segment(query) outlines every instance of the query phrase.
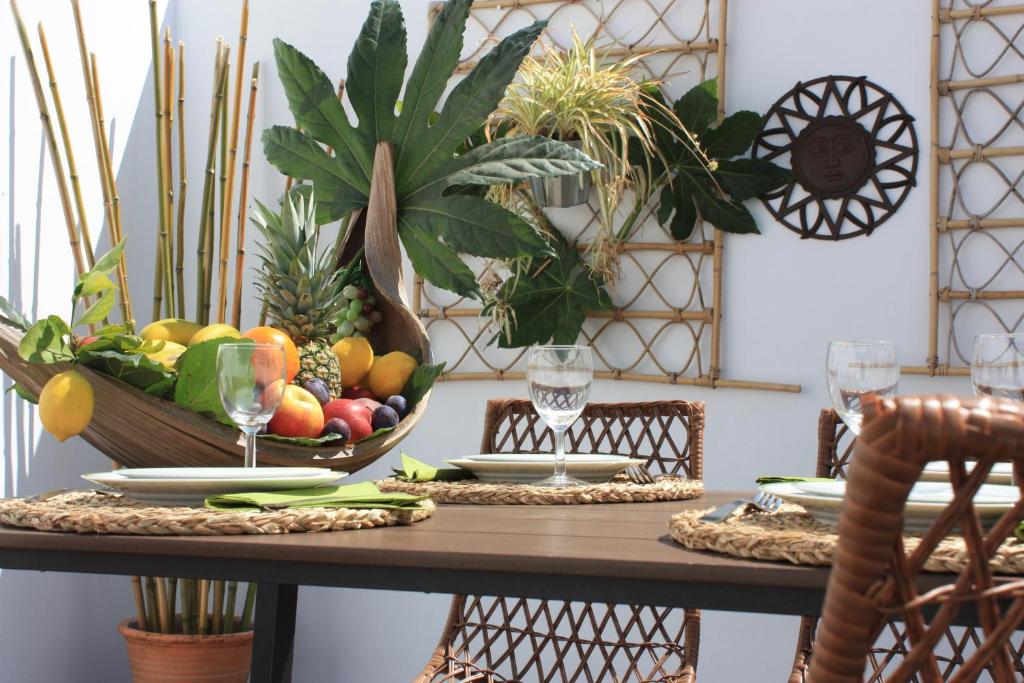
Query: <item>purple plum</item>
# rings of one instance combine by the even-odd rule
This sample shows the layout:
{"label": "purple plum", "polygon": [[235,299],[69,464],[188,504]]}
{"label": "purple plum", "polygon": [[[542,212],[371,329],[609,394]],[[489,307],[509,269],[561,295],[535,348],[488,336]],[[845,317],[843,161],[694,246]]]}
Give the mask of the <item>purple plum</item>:
{"label": "purple plum", "polygon": [[302,383],[302,388],[311,393],[318,401],[322,407],[331,400],[330,391],[328,386],[325,381],[319,378],[313,378]]}
{"label": "purple plum", "polygon": [[342,436],[341,443],[347,443],[351,438],[351,429],[348,423],[344,420],[340,418],[330,418],[325,424],[322,435],[335,434]]}
{"label": "purple plum", "polygon": [[377,408],[373,413],[371,425],[374,430],[392,428],[398,425],[400,419],[398,414],[391,406],[384,405]]}
{"label": "purple plum", "polygon": [[400,395],[395,395],[390,397],[386,400],[385,405],[392,408],[400,417],[405,417],[408,411],[408,406],[406,398]]}

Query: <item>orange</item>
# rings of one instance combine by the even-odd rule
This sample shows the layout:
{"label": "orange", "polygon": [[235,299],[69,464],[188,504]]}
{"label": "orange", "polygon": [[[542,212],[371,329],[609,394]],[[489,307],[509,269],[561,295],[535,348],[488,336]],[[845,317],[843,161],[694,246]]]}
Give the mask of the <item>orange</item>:
{"label": "orange", "polygon": [[299,357],[297,347],[288,335],[282,330],[268,326],[259,326],[246,331],[242,336],[261,344],[275,344],[280,346],[285,350],[286,380],[290,384],[300,369]]}

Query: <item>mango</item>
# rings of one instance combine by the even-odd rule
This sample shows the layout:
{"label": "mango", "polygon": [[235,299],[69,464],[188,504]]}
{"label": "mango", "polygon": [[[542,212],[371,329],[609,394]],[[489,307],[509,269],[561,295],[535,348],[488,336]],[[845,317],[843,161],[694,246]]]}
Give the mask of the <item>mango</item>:
{"label": "mango", "polygon": [[167,341],[160,350],[145,354],[149,359],[161,364],[167,372],[172,372],[179,357],[187,350],[186,346],[175,342]]}
{"label": "mango", "polygon": [[142,329],[139,335],[146,341],[162,341],[173,342],[187,347],[195,334],[203,329],[202,325],[187,320],[172,318],[155,321]]}

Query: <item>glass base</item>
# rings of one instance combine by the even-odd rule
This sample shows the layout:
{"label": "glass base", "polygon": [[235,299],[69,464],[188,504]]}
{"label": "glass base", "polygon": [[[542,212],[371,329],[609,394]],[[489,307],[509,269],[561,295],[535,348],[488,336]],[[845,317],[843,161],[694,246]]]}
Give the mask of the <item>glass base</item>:
{"label": "glass base", "polygon": [[562,488],[588,485],[589,483],[564,474],[562,475],[553,475],[542,480],[530,483],[534,486],[554,488]]}

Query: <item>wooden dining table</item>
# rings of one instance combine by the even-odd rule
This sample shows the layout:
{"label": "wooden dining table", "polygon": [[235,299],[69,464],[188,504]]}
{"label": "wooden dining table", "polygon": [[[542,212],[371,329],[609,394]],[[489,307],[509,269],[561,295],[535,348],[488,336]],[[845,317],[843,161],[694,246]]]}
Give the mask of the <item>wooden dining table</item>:
{"label": "wooden dining table", "polygon": [[819,614],[829,573],[826,568],[739,559],[711,553],[686,550],[667,536],[670,516],[682,510],[715,506],[750,492],[713,491],[696,500],[662,503],[547,506],[440,506],[431,519],[411,526],[322,533],[255,536],[141,536],[83,535],[0,528],[0,568],[65,572],[222,579],[259,582],[256,612],[252,683],[290,682],[298,585],[575,600],[792,615]]}

